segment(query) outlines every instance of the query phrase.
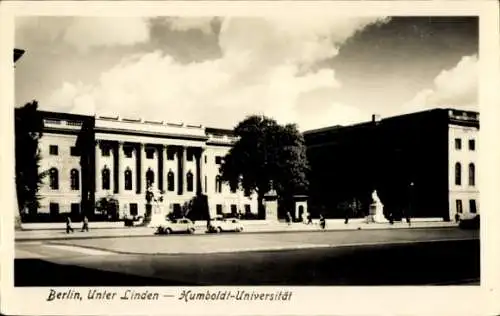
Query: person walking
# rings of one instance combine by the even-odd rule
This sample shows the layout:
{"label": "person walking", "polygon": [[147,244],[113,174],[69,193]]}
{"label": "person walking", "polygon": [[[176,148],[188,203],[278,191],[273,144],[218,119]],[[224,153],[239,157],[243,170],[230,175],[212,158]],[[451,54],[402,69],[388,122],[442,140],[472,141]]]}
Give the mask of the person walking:
{"label": "person walking", "polygon": [[323,215],[322,213],[320,216],[319,222],[320,220],[320,226],[322,230],[323,228],[323,231],[326,227],[326,220],[324,216]]}
{"label": "person walking", "polygon": [[66,219],[66,232],[68,235],[71,231],[72,234],[74,231],[71,225],[71,220],[70,216],[67,216]]}
{"label": "person walking", "polygon": [[292,223],[292,218],[290,212],[287,212],[287,219],[288,225],[291,225]]}
{"label": "person walking", "polygon": [[307,219],[307,225],[312,224],[312,215],[309,213],[307,217],[308,221]]}
{"label": "person walking", "polygon": [[88,220],[87,216],[84,216],[83,219],[82,232],[86,231],[87,232],[89,231]]}

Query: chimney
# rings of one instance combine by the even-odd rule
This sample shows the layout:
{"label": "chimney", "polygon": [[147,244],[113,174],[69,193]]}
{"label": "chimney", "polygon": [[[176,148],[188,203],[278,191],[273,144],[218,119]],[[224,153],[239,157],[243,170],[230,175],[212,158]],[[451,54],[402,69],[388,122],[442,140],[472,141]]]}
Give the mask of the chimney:
{"label": "chimney", "polygon": [[372,114],[372,122],[375,123],[380,121],[381,120],[381,116],[378,114]]}

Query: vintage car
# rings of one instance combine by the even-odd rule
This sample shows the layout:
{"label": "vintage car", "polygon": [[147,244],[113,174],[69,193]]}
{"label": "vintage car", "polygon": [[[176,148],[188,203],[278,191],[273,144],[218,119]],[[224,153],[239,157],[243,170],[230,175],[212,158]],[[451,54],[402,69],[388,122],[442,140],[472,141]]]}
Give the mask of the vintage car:
{"label": "vintage car", "polygon": [[471,213],[464,215],[460,216],[459,223],[459,228],[464,229],[479,229],[480,227],[480,215],[478,214]]}
{"label": "vintage car", "polygon": [[209,233],[232,232],[240,232],[244,229],[242,224],[238,219],[234,218],[218,218],[213,220],[212,219],[210,227],[208,230]]}
{"label": "vintage car", "polygon": [[193,234],[195,231],[194,223],[190,219],[186,218],[182,218],[178,219],[174,219],[166,220],[162,223],[157,226],[156,234],[163,234],[182,233],[186,233]]}

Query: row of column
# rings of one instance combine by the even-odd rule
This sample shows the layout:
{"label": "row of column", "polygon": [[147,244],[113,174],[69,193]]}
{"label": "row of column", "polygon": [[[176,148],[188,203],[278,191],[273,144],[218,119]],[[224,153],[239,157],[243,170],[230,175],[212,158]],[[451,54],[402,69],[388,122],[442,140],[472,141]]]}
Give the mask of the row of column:
{"label": "row of column", "polygon": [[177,161],[177,179],[176,190],[179,196],[183,194],[184,182],[184,173],[185,153],[188,149],[193,151],[196,164],[196,194],[202,193],[202,182],[201,178],[202,172],[202,166],[201,159],[203,151],[203,147],[188,147],[176,145],[169,145],[149,144],[124,142],[101,140],[96,140],[95,157],[96,182],[95,186],[98,192],[102,187],[102,171],[103,166],[101,160],[103,150],[109,150],[110,154],[112,153],[112,176],[110,180],[113,184],[112,188],[114,193],[122,193],[125,189],[125,172],[123,160],[121,159],[125,154],[124,149],[135,151],[136,174],[135,175],[135,190],[137,194],[145,193],[146,188],[143,186],[147,171],[145,167],[147,159],[146,153],[147,149],[155,150],[158,165],[154,183],[153,185],[156,189],[166,191],[164,184],[165,179],[164,174],[164,161],[168,159],[168,150],[174,150]]}

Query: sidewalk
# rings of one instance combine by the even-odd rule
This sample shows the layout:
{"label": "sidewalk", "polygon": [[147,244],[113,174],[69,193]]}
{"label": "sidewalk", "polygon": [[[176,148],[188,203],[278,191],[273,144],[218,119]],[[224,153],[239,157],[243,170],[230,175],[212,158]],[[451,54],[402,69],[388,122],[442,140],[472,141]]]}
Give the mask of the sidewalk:
{"label": "sidewalk", "polygon": [[[71,234],[66,234],[64,224],[60,225],[60,229],[15,231],[15,241],[51,240],[64,239],[110,238],[127,237],[141,237],[154,235],[155,229],[147,227],[134,227],[108,228],[92,229],[92,223],[91,223],[89,232],[79,232],[79,226],[74,226],[75,232]],[[455,227],[458,225],[452,222],[436,221],[420,221],[412,222],[410,227],[406,222],[398,222],[393,224],[385,223],[367,223],[360,219],[353,219],[348,224],[344,224],[343,220],[328,220],[326,226],[326,231],[369,229],[406,229]],[[266,232],[270,233],[287,232],[304,232],[321,231],[321,230],[316,220],[314,224],[308,225],[301,223],[294,223],[290,225],[282,222],[272,223],[269,222],[244,225],[244,233],[262,233]],[[198,224],[197,222],[195,235],[204,234],[206,229],[205,222]]]}

